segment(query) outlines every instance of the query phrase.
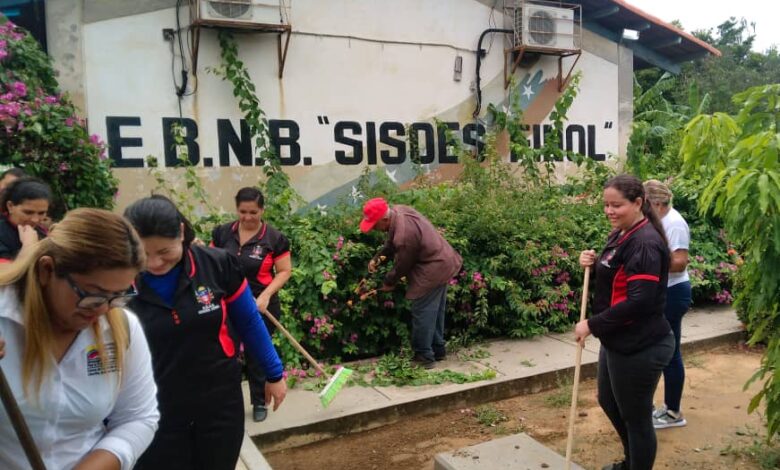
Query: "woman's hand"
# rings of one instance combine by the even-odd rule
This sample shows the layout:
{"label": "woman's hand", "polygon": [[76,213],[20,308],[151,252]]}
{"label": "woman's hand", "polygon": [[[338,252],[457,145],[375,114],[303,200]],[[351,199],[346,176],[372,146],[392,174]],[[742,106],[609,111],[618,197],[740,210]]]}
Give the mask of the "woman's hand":
{"label": "woman's hand", "polygon": [[101,449],[90,451],[74,468],[74,470],[121,470],[121,464],[118,458],[111,452]]}
{"label": "woman's hand", "polygon": [[256,298],[256,304],[261,313],[269,314],[268,310],[268,306],[270,302],[270,297],[262,293]]}
{"label": "woman's hand", "polygon": [[580,266],[584,268],[587,267],[592,267],[595,262],[596,258],[596,254],[595,250],[585,250],[580,253],[579,262]]}
{"label": "woman's hand", "polygon": [[575,338],[578,343],[582,346],[584,346],[585,339],[591,334],[587,320],[582,320],[576,324],[575,329]]}
{"label": "woman's hand", "polygon": [[20,240],[23,246],[28,246],[35,243],[39,240],[38,234],[34,227],[27,225],[18,225],[18,231]]}
{"label": "woman's hand", "polygon": [[378,264],[377,260],[372,258],[369,262],[368,265],[368,272],[372,274],[376,272],[377,270]]}
{"label": "woman's hand", "polygon": [[265,387],[265,393],[266,405],[270,405],[273,401],[273,411],[276,411],[284,400],[286,396],[287,388],[286,380],[284,378],[274,383],[266,382]]}

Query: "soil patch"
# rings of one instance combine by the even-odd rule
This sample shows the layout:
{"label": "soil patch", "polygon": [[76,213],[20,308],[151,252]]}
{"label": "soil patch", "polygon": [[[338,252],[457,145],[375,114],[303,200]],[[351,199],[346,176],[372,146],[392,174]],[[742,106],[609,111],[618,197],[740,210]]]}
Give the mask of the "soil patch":
{"label": "soil patch", "polygon": [[[266,458],[275,470],[297,470],[323,468],[367,470],[399,469],[432,470],[435,454],[449,452],[504,435],[524,432],[563,455],[566,447],[570,386],[564,379],[558,389],[434,415],[405,418],[397,423],[373,430],[341,437],[297,448],[266,454]],[[762,352],[740,346],[728,346],[686,357],[687,376],[683,398],[683,410],[689,424],[684,427],[657,431],[659,448],[655,467],[672,469],[757,470],[762,468],[751,459],[733,450],[746,448],[765,431],[757,413],[748,415],[746,409],[751,398],[759,388],[755,383],[745,392],[743,386],[759,365]],[[621,452],[618,438],[596,401],[595,380],[588,380],[580,384],[579,415],[575,431],[574,460],[589,469],[596,469],[618,458]],[[660,383],[655,403],[663,403],[663,388]]]}

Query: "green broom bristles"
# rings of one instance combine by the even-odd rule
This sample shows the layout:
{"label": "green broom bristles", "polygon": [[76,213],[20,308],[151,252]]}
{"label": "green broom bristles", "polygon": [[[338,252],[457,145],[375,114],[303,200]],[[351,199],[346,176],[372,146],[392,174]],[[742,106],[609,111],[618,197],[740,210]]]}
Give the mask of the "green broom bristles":
{"label": "green broom bristles", "polygon": [[322,404],[323,408],[327,408],[332,401],[346,383],[353,372],[352,370],[342,366],[330,379],[323,390],[319,393],[319,397]]}

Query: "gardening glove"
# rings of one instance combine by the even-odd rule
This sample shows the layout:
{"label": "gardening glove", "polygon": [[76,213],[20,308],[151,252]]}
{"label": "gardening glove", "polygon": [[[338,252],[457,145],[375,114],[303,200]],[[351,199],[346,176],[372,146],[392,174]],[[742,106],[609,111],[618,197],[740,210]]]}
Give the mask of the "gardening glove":
{"label": "gardening glove", "polygon": [[372,274],[376,272],[377,270],[378,263],[376,259],[371,259],[368,264],[368,272]]}
{"label": "gardening glove", "polygon": [[273,411],[276,411],[284,400],[287,392],[287,386],[285,378],[273,383],[266,382],[265,387],[265,395],[266,405],[273,403]]}

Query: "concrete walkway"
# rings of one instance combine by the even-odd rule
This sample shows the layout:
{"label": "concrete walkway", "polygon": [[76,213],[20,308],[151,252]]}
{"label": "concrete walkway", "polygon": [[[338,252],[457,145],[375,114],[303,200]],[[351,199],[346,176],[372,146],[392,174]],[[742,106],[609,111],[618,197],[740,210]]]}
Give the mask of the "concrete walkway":
{"label": "concrete walkway", "polygon": [[[252,423],[251,410],[247,403],[247,432],[265,452],[293,447],[343,434],[375,428],[395,422],[405,416],[420,414],[431,414],[462,407],[469,407],[484,403],[552,388],[557,385],[558,374],[572,372],[577,345],[571,333],[544,335],[524,340],[496,340],[483,345],[490,355],[483,359],[460,361],[456,354],[437,364],[437,370],[448,369],[461,372],[473,372],[488,369],[494,369],[497,375],[495,379],[466,384],[446,384],[415,387],[349,387],[342,390],[329,408],[323,410],[315,393],[298,388],[290,390],[280,411],[269,413],[268,419],[262,423]],[[743,336],[743,328],[733,309],[725,306],[691,310],[683,319],[683,351],[706,348],[735,341]],[[595,376],[599,345],[598,340],[590,336],[583,352],[582,379]],[[248,398],[248,390],[243,394]]]}

